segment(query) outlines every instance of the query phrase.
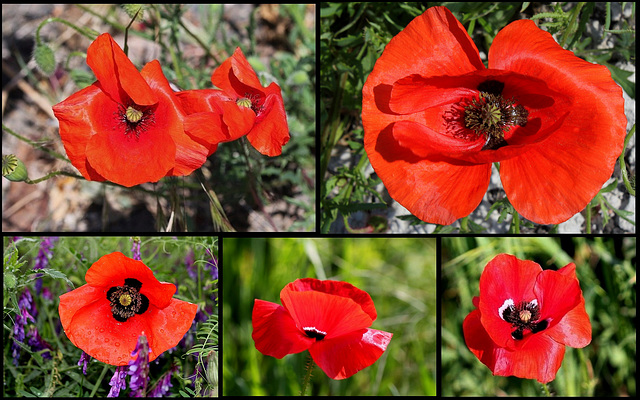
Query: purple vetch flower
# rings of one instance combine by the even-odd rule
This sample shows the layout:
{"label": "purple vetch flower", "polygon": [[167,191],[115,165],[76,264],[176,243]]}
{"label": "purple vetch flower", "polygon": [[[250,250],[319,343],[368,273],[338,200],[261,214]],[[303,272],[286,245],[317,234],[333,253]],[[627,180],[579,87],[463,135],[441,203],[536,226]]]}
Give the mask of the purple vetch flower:
{"label": "purple vetch flower", "polygon": [[217,259],[212,253],[209,249],[205,250],[208,252],[210,257],[210,261],[207,262],[207,266],[210,271],[213,280],[217,280],[218,278],[218,261]]}
{"label": "purple vetch flower", "polygon": [[35,319],[29,312],[37,312],[30,292],[26,287],[18,301],[18,305],[19,307],[18,312],[15,317],[15,322],[13,330],[14,340],[12,343],[12,356],[14,365],[17,366],[20,355],[20,345],[16,342],[24,343],[25,335],[24,329],[28,320],[35,323]]}
{"label": "purple vetch flower", "polygon": [[166,373],[159,379],[154,388],[150,393],[148,397],[162,397],[168,393],[170,388],[174,386],[170,382],[173,372],[174,373],[178,371],[178,366],[174,364],[167,373]]}
{"label": "purple vetch flower", "polygon": [[83,374],[86,375],[86,372],[88,364],[92,357],[83,351],[79,361],[77,365],[79,366],[83,366]]}
{"label": "purple vetch flower", "polygon": [[197,280],[197,273],[194,262],[195,261],[194,257],[194,251],[190,250],[188,254],[185,256],[185,260],[184,261],[186,269],[191,279],[195,281]]}
{"label": "purple vetch flower", "polygon": [[[49,267],[49,261],[53,255],[53,248],[59,237],[48,237],[41,241],[39,250],[35,260],[34,269],[44,269]],[[42,274],[37,274],[36,277],[38,277],[35,286],[36,294],[40,294],[42,287]]]}
{"label": "purple vetch flower", "polygon": [[132,259],[140,261],[141,259],[141,253],[140,249],[141,243],[141,239],[138,237],[133,237],[131,238],[132,244]]}
{"label": "purple vetch flower", "polygon": [[131,395],[135,397],[143,397],[145,394],[148,381],[149,371],[149,349],[146,337],[147,336],[141,335],[134,350],[131,354],[133,356],[137,354],[137,358],[133,361],[129,361],[129,374],[131,377],[129,384],[131,391]]}
{"label": "purple vetch flower", "polygon": [[42,350],[46,350],[40,355],[45,359],[52,359],[51,352],[52,348],[51,345],[46,342],[39,334],[37,329],[35,325],[31,325],[27,334],[28,338],[28,343],[31,347],[32,351],[37,352]]}
{"label": "purple vetch flower", "polygon": [[118,397],[121,390],[126,390],[126,383],[125,379],[128,373],[129,366],[125,365],[126,366],[118,366],[109,384],[112,387],[107,397]]}

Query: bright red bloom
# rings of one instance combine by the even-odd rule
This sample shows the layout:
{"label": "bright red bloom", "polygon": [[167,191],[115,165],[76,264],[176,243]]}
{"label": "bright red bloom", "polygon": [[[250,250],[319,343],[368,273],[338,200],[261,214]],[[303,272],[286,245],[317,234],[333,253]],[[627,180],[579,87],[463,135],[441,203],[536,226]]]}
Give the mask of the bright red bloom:
{"label": "bright red bloom", "polygon": [[373,364],[387,348],[393,334],[386,332],[368,328],[377,317],[375,307],[369,294],[345,282],[304,278],[288,284],[281,292],[280,296],[283,306],[259,299],[255,300],[252,317],[253,325],[252,337],[256,347],[261,353],[281,359],[286,355],[309,350],[313,359],[331,379],[344,379]]}
{"label": "bright red bloom", "polygon": [[365,148],[373,167],[392,197],[419,218],[430,223],[449,224],[473,211],[481,201],[489,184],[492,163],[499,162],[502,184],[511,203],[522,216],[537,223],[546,224],[563,222],[584,208],[611,176],[616,159],[622,151],[626,132],[626,119],[621,88],[614,83],[606,67],[592,64],[561,48],[547,32],[541,30],[530,20],[515,21],[499,31],[488,53],[488,69],[483,65],[476,47],[464,28],[446,7],[432,7],[416,18],[389,42],[364,85],[362,118],[365,132]]}
{"label": "bright red bloom", "polygon": [[518,259],[512,255],[500,254],[488,263],[480,277],[480,296],[472,300],[477,308],[464,319],[463,328],[466,344],[475,356],[492,371],[494,375],[509,376],[513,375],[546,383],[554,379],[563,359],[566,345],[576,348],[586,347],[591,341],[591,326],[575,270],[575,264],[571,263],[557,271],[544,270],[535,262]]}
{"label": "bright red bloom", "polygon": [[77,92],[52,108],[60,123],[60,134],[68,156],[72,163],[87,180],[102,181],[107,180],[128,187],[147,182],[155,182],[165,176],[175,176],[188,175],[205,162],[210,144],[203,140],[185,134],[183,123],[185,115],[181,105],[168,83],[157,60],[150,62],[139,72],[110,35],[105,33],[98,37],[89,47],[87,53],[87,63],[97,77],[97,82]]}
{"label": "bright red bloom", "polygon": [[72,343],[97,360],[113,365],[127,365],[140,335],[146,335],[150,350],[149,361],[153,360],[165,351],[177,345],[191,326],[197,310],[197,305],[172,298],[176,290],[175,285],[158,281],[151,270],[143,263],[129,258],[118,252],[104,255],[90,267],[85,276],[87,284],[60,296],[59,314],[64,331]]}
{"label": "bright red bloom", "polygon": [[255,72],[246,59],[240,48],[237,48],[231,57],[226,60],[213,72],[211,80],[220,90],[211,89],[193,90],[180,92],[178,95],[189,115],[186,124],[186,131],[198,137],[207,137],[214,143],[232,141],[246,135],[248,140],[260,153],[270,156],[281,155],[282,147],[290,139],[281,88],[274,82],[264,89]]}

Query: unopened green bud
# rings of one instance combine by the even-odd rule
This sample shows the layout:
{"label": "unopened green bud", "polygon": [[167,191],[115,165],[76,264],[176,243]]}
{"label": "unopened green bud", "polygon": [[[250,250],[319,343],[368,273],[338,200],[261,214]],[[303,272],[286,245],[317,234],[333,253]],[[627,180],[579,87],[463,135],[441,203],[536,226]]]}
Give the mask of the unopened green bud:
{"label": "unopened green bud", "polygon": [[144,9],[142,4],[123,4],[122,6],[124,10],[130,18],[134,18],[139,21],[142,21]]}
{"label": "unopened green bud", "polygon": [[9,180],[19,182],[28,180],[28,175],[27,170],[24,164],[14,155],[10,154],[2,157],[2,176]]}
{"label": "unopened green bud", "polygon": [[41,44],[37,45],[34,51],[34,58],[38,67],[44,74],[48,76],[53,74],[56,68],[56,64],[55,55],[53,51],[47,44]]}

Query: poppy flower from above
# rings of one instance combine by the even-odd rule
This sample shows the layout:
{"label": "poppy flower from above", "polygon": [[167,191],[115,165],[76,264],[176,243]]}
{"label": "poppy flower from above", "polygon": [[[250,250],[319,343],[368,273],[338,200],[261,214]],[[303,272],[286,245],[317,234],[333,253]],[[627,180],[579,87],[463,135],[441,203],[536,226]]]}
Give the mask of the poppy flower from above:
{"label": "poppy flower from above", "polygon": [[205,162],[210,144],[201,139],[188,136],[184,131],[183,121],[185,114],[180,103],[168,83],[157,60],[150,62],[139,72],[110,35],[105,33],[99,36],[89,47],[87,53],[87,63],[97,77],[97,82],[77,92],[53,107],[53,111],[60,124],[60,135],[70,161],[87,180],[102,181],[108,180],[127,187],[149,182],[155,182],[166,176],[188,175]]}
{"label": "poppy flower from above", "polygon": [[544,384],[553,380],[562,363],[566,345],[576,348],[586,347],[591,341],[591,325],[577,277],[575,264],[571,263],[557,271],[544,270],[535,262],[519,259],[509,254],[499,254],[487,264],[480,278],[480,296],[473,299],[476,308],[463,321],[463,330],[466,343],[472,353],[496,375],[536,379]]}
{"label": "poppy flower from above", "polygon": [[492,163],[500,161],[500,175],[505,192],[512,205],[524,217],[537,223],[552,224],[563,222],[582,210],[611,176],[617,158],[623,150],[626,127],[622,90],[612,79],[606,67],[590,63],[561,48],[548,33],[538,28],[532,20],[521,20],[510,23],[497,34],[488,52],[488,69],[481,61],[478,50],[464,28],[446,7],[432,7],[416,18],[389,42],[364,84],[362,120],[365,132],[365,149],[373,167],[392,197],[419,218],[427,222],[446,225],[471,213],[481,201],[489,185]]}
{"label": "poppy flower from above", "polygon": [[252,337],[256,347],[261,353],[281,359],[286,355],[308,350],[316,363],[331,379],[344,379],[373,364],[387,348],[393,334],[369,328],[377,316],[374,304],[369,294],[345,282],[305,278],[294,281],[283,288],[280,295],[282,306],[271,302],[255,299],[252,317],[253,327]]}
{"label": "poppy flower from above", "polygon": [[87,284],[60,296],[59,314],[64,331],[72,343],[94,358],[105,363],[119,366],[126,365],[132,358],[131,354],[136,346],[139,336],[144,334],[147,338],[150,350],[149,361],[156,359],[163,352],[177,345],[191,326],[197,310],[197,305],[172,298],[177,288],[173,284],[158,281],[148,267],[140,261],[133,260],[118,252],[104,255],[90,267],[85,276]]}
{"label": "poppy flower from above", "polygon": [[237,48],[231,57],[224,61],[212,74],[212,83],[222,90],[213,89],[191,90],[180,92],[178,96],[189,114],[186,124],[186,131],[197,137],[207,138],[214,143],[232,141],[246,135],[248,140],[260,153],[270,156],[281,155],[282,147],[290,139],[284,104],[280,87],[274,82],[265,88],[261,84],[255,72],[246,59],[240,48]]}

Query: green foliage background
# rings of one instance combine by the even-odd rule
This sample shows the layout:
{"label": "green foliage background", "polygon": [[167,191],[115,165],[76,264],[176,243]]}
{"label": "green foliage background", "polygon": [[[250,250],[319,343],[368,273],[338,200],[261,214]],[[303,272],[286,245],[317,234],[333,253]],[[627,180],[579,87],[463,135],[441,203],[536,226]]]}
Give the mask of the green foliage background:
{"label": "green foliage background", "polygon": [[[118,251],[132,258],[132,241],[130,237],[60,237],[53,248],[53,255],[49,262],[49,269],[36,271],[44,273],[43,286],[51,291],[54,300],[46,300],[42,295],[38,296],[35,290],[36,273],[32,270],[43,238],[29,237],[20,238],[14,245],[14,239],[6,237],[2,240],[4,246],[3,335],[3,397],[25,396],[86,397],[106,397],[110,389],[109,382],[117,367],[93,360],[89,364],[86,377],[77,364],[82,352],[71,343],[62,330],[58,314],[59,296],[86,283],[84,276],[89,267],[103,255]],[[174,297],[197,304],[200,310],[207,306],[214,311],[207,326],[210,331],[212,321],[217,320],[218,310],[211,298],[212,292],[204,291],[205,286],[213,284],[209,270],[204,269],[210,258],[209,251],[218,258],[218,243],[215,237],[141,237],[141,256],[143,262],[151,269],[158,280],[173,283],[178,286],[178,293]],[[11,349],[15,316],[18,309],[18,300],[25,287],[29,288],[38,311],[35,324],[41,337],[52,346],[52,360],[43,359],[41,355],[30,351],[29,346],[22,346],[19,365],[14,367]],[[202,347],[202,342],[191,339],[188,348],[178,346],[172,354],[165,353],[158,358],[159,362],[151,364],[149,389],[176,362],[180,367],[180,371],[172,376],[172,392],[184,391],[192,392],[185,378],[193,375],[197,363],[202,361],[196,356],[186,356],[185,351],[192,347]],[[191,249],[194,253],[194,265],[198,272],[198,281],[191,280],[185,270],[185,257]],[[206,371],[202,370],[199,386],[207,387],[205,379]],[[32,323],[28,322],[25,332]],[[10,275],[16,278],[10,282]]]}
{"label": "green foliage background", "polygon": [[510,253],[521,259],[533,260],[544,268],[558,269],[574,261],[592,327],[592,342],[583,349],[566,348],[564,360],[555,380],[547,384],[551,394],[559,396],[636,396],[636,237],[596,238],[574,237],[551,238],[547,237],[444,237],[442,241],[442,283],[441,287],[442,305],[442,396],[543,396],[543,386],[534,380],[496,376],[471,353],[465,343],[462,328],[463,319],[474,309],[472,298],[479,295],[479,278],[486,264],[498,253]]}
{"label": "green foliage background", "polygon": [[290,354],[279,360],[262,354],[257,350],[251,337],[252,329],[251,316],[255,298],[280,304],[279,293],[285,285],[299,278],[308,277],[346,281],[369,293],[377,309],[378,317],[371,327],[390,332],[394,335],[387,350],[376,363],[345,380],[330,380],[314,362],[313,376],[306,395],[435,395],[436,359],[436,272],[436,239],[412,238],[377,238],[371,239],[349,238],[304,239],[260,238],[224,238],[223,243],[224,282],[223,289],[223,395],[299,395],[309,353]]}

